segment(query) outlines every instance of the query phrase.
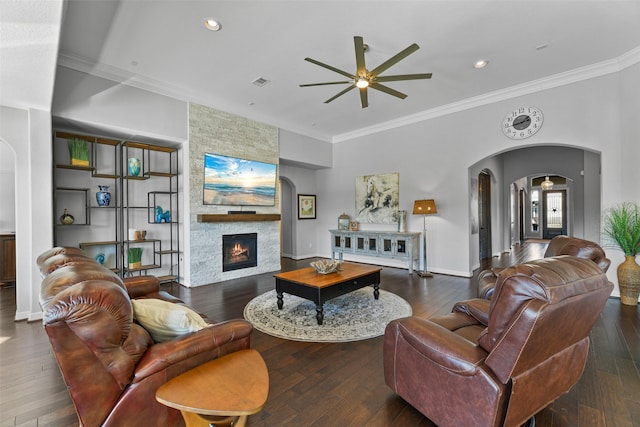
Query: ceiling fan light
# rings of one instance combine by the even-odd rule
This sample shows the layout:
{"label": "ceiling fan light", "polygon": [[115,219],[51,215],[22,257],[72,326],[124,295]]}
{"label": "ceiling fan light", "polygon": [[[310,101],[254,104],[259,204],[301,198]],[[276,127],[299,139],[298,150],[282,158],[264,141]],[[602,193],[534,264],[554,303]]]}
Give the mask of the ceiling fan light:
{"label": "ceiling fan light", "polygon": [[542,189],[546,191],[552,189],[554,184],[549,178],[549,176],[546,176],[544,181],[542,181],[541,186]]}
{"label": "ceiling fan light", "polygon": [[363,78],[359,78],[356,82],[356,86],[359,88],[366,88],[369,86],[369,82],[367,79]]}

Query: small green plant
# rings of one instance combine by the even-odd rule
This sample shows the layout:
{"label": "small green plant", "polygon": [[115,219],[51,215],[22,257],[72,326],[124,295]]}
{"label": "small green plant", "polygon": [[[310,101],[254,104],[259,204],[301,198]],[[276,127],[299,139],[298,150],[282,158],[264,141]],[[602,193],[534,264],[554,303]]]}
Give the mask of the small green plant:
{"label": "small green plant", "polygon": [[130,265],[134,264],[138,264],[141,263],[143,248],[135,247],[137,248],[129,248],[128,251],[128,261]]}
{"label": "small green plant", "polygon": [[609,244],[619,247],[627,256],[636,256],[640,251],[640,207],[637,203],[631,202],[625,202],[614,205],[604,212],[603,229],[604,236]]}
{"label": "small green plant", "polygon": [[68,147],[70,158],[73,159],[81,160],[88,163],[89,159],[89,149],[88,142],[85,140],[77,138],[72,139],[68,140]]}

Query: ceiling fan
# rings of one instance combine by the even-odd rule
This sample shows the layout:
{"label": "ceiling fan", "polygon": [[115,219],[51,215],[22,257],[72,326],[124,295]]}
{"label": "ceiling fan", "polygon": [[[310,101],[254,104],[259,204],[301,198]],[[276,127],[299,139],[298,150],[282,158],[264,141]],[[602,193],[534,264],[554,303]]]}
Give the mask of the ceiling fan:
{"label": "ceiling fan", "polygon": [[367,49],[362,36],[355,36],[354,39],[356,62],[356,73],[352,74],[323,63],[308,57],[305,60],[349,78],[350,80],[320,83],[301,84],[300,87],[318,86],[340,84],[350,84],[350,86],[324,102],[328,103],[332,101],[355,88],[359,88],[362,109],[368,107],[368,96],[367,92],[368,88],[372,88],[402,99],[406,99],[407,95],[381,84],[381,82],[386,82],[406,80],[431,79],[432,73],[398,75],[388,76],[380,76],[380,74],[389,68],[419,49],[418,45],[414,43],[378,66],[369,72],[366,68],[364,54]]}

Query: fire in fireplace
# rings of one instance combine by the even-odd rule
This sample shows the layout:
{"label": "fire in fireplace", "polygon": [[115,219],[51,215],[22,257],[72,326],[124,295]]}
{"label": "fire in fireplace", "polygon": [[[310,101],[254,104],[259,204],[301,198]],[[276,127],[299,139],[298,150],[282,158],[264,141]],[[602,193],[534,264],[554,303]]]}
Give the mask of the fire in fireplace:
{"label": "fire in fireplace", "polygon": [[257,266],[257,233],[247,233],[245,234],[223,235],[223,255],[222,272],[229,271]]}

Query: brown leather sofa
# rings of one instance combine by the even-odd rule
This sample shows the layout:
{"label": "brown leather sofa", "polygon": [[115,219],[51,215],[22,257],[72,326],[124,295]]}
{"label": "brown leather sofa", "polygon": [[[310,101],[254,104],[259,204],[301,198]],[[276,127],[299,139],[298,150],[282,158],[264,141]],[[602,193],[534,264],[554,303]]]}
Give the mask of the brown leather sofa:
{"label": "brown leather sofa", "polygon": [[428,320],[418,317],[409,317],[389,322],[384,335],[384,372],[386,384],[402,398],[439,426],[519,426],[572,387],[581,378],[589,348],[589,334],[613,288],[602,269],[592,261],[571,256],[558,256],[509,267],[499,275],[493,300],[474,299],[457,303],[450,314]]}
{"label": "brown leather sofa", "polygon": [[[606,273],[611,263],[604,251],[597,243],[584,239],[563,235],[559,235],[551,239],[544,254],[545,258],[563,255],[570,255],[582,258],[590,259],[598,265]],[[494,291],[496,281],[499,274],[504,268],[492,268],[481,272],[478,277],[478,297],[487,299],[491,299]]]}
{"label": "brown leather sofa", "polygon": [[134,321],[131,298],[153,298],[183,304],[180,300],[160,290],[157,278],[149,276],[122,279],[77,248],[53,248],[38,257],[37,262],[43,276],[40,299],[43,310],[43,324],[82,426],[185,426],[180,412],[158,403],[155,398],[157,388],[172,378],[205,362],[229,353],[250,347],[251,323],[240,319],[213,324],[198,331],[179,336],[168,341],[155,343],[148,332]]}

